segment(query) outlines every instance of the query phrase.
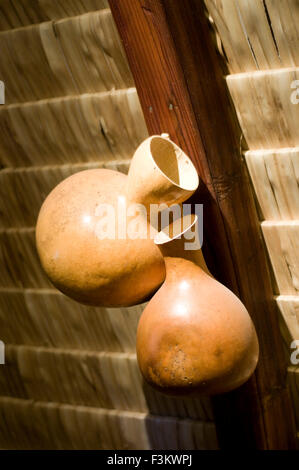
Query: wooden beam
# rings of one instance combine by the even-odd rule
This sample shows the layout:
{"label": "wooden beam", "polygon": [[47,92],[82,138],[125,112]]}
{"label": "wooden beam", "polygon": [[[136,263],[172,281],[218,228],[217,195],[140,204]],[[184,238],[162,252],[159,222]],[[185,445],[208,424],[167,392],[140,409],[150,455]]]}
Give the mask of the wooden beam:
{"label": "wooden beam", "polygon": [[253,196],[246,168],[240,152],[240,130],[226,87],[222,65],[216,50],[202,2],[191,0],[184,2],[180,0],[108,0],[126,51],[150,134],[166,132],[188,153],[196,165],[204,184],[194,201],[204,202],[204,250],[210,268],[217,278],[239,295],[251,314],[259,336],[261,352],[258,368],[253,378],[246,384],[234,392],[213,399],[219,441],[222,448],[281,449],[294,449],[296,435],[293,412],[286,382],[286,367],[281,336],[279,331],[277,306],[274,301],[267,258],[261,235]]}

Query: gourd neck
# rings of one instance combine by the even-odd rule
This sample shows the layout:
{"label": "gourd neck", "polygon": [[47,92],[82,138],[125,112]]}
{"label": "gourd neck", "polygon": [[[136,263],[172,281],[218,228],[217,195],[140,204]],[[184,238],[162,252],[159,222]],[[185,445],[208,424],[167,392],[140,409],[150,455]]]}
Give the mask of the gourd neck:
{"label": "gourd neck", "polygon": [[180,242],[179,244],[177,240],[173,241],[177,243],[170,242],[167,244],[159,247],[160,250],[165,260],[166,266],[171,264],[178,259],[185,260],[191,262],[198,267],[200,267],[206,274],[211,275],[206,264],[203,254],[201,249],[193,250],[186,250],[184,246],[187,241],[183,239],[178,241]]}
{"label": "gourd neck", "polygon": [[[200,245],[198,226],[198,219],[194,214],[191,224],[186,228],[188,229],[178,232],[178,231],[183,225],[185,217],[176,221],[158,234],[155,240],[156,244],[160,250],[165,260],[166,265],[168,264],[172,264],[175,259],[179,259],[188,261],[199,267],[207,274],[211,276],[205,261]],[[170,232],[173,236],[172,237],[168,236]]]}
{"label": "gourd neck", "polygon": [[142,142],[135,152],[131,162],[127,180],[126,191],[126,196],[128,203],[143,204],[148,209],[151,204],[159,204],[163,203],[169,206],[173,204],[178,204],[189,198],[197,188],[199,184],[199,178],[195,168],[188,156],[177,145],[164,135],[160,136],[154,135]]}

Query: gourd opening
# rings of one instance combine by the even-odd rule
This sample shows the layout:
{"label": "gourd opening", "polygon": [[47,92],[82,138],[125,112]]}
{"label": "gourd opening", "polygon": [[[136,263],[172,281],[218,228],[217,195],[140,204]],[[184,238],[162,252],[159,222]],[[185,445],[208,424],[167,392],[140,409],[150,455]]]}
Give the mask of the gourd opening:
{"label": "gourd opening", "polygon": [[170,180],[175,185],[185,190],[192,191],[197,189],[199,182],[198,174],[193,164],[189,158],[177,145],[165,138],[156,136],[151,139],[150,146],[151,155],[156,165],[166,178]]}
{"label": "gourd opening", "polygon": [[189,240],[193,237],[194,239],[197,235],[198,231],[197,227],[198,219],[197,215],[193,214],[189,214],[175,220],[171,223],[166,226],[160,231],[159,231],[154,240],[156,245],[163,245],[172,241],[180,239],[183,237]]}

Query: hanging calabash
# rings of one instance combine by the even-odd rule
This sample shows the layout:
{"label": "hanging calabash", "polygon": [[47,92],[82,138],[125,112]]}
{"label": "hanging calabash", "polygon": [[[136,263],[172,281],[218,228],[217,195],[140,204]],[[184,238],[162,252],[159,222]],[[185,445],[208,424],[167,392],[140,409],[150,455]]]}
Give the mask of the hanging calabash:
{"label": "hanging calabash", "polygon": [[[175,144],[167,138],[160,136],[152,136],[144,141],[137,149],[132,160],[128,176],[118,172],[105,169],[86,170],[75,174],[61,182],[47,197],[40,211],[36,228],[36,243],[42,265],[51,281],[57,288],[70,297],[85,304],[112,307],[127,306],[141,303],[159,287],[165,278],[165,267],[163,257],[154,242],[149,229],[150,205],[163,203],[167,206],[184,201],[196,190],[199,182],[197,172],[187,155]],[[138,217],[139,224],[143,225],[143,238],[129,236],[128,230],[136,218],[133,208],[142,206],[145,216]],[[102,234],[103,220],[109,216],[103,214],[103,208],[112,213],[112,232]],[[130,223],[123,230],[119,230],[123,220]],[[130,208],[130,215],[126,214]]]}
{"label": "hanging calabash", "polygon": [[[185,219],[179,220],[156,236],[156,243],[164,257],[166,266],[166,280],[147,305],[140,318],[137,334],[137,357],[142,374],[147,382],[160,391],[170,394],[189,394],[194,392],[208,395],[226,392],[236,388],[246,382],[254,371],[258,360],[259,350],[257,337],[253,323],[246,309],[239,299],[228,289],[213,278],[207,268],[198,241],[197,218],[195,215],[193,222],[186,228],[181,230]],[[193,232],[195,249],[186,249],[186,243],[190,245],[190,236]]]}

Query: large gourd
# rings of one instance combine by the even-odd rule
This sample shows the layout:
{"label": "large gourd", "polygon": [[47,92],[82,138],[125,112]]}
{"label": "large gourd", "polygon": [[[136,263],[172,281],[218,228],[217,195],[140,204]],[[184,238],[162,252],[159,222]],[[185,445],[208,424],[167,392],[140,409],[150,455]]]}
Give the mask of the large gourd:
{"label": "large gourd", "polygon": [[[77,173],[60,183],[49,195],[41,208],[36,227],[36,239],[38,252],[43,266],[49,278],[57,288],[70,297],[85,304],[111,307],[128,306],[143,302],[161,285],[165,277],[165,267],[163,258],[150,233],[149,218],[151,204],[164,204],[168,206],[185,200],[197,189],[199,181],[197,173],[191,161],[181,149],[167,138],[160,136],[152,136],[144,141],[138,148],[133,157],[128,176],[118,172],[104,169],[89,170]],[[106,215],[101,211],[105,205],[111,212],[116,231],[105,238],[99,235],[99,230]],[[125,218],[127,229],[137,218],[146,233],[144,238],[137,238],[118,229]],[[145,215],[140,214],[140,206],[145,210]]]}

